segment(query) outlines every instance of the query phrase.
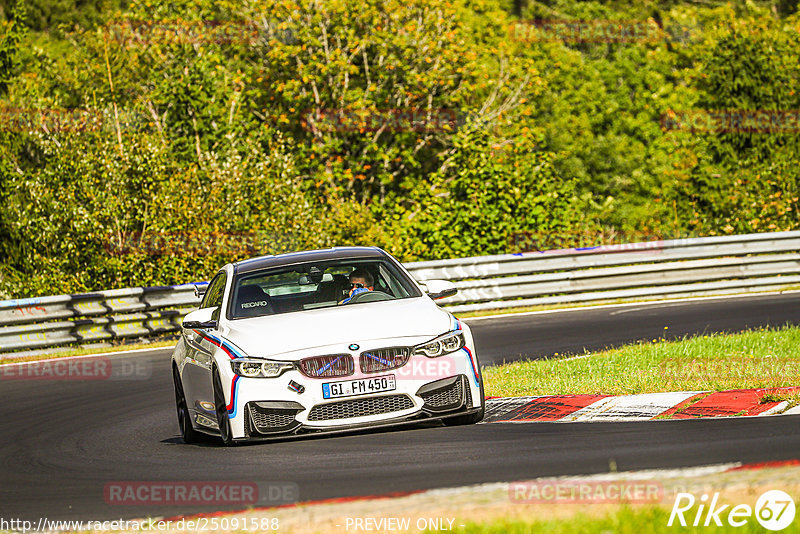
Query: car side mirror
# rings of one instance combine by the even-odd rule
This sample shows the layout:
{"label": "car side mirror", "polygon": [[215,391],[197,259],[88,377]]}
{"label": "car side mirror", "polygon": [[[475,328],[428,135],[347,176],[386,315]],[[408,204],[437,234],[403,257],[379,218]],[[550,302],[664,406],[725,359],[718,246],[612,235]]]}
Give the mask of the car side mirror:
{"label": "car side mirror", "polygon": [[219,322],[212,317],[216,309],[217,308],[203,308],[189,313],[184,318],[182,322],[182,327],[185,329],[215,329]]}
{"label": "car side mirror", "polygon": [[435,300],[450,297],[457,294],[458,290],[454,283],[446,280],[428,280],[423,283],[426,293],[430,298]]}

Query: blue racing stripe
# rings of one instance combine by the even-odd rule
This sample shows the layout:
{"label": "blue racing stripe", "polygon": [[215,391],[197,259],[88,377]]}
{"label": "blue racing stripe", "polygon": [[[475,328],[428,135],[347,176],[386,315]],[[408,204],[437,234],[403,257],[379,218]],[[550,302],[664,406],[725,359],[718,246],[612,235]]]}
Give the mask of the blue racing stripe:
{"label": "blue racing stripe", "polygon": [[239,380],[240,376],[235,374],[231,386],[231,403],[227,407],[228,414],[230,419],[236,418],[237,413],[237,408],[236,397],[238,392]]}

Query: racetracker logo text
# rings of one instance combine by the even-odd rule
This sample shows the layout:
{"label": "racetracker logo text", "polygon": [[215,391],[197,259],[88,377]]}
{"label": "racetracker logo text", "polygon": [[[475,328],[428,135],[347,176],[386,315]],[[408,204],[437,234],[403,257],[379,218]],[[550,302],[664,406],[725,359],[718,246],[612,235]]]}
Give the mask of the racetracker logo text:
{"label": "racetracker logo text", "polygon": [[664,34],[654,20],[630,21],[598,20],[530,20],[516,22],[510,26],[509,32],[512,39],[524,42],[548,42],[561,41],[567,43],[616,43],[645,42],[654,42],[663,38]]}
{"label": "racetracker logo text", "polygon": [[604,481],[582,480],[564,480],[554,479],[528,482],[517,482],[509,485],[509,497],[512,502],[527,503],[656,503],[661,501],[664,492],[662,484],[656,481],[628,480]]}
{"label": "racetracker logo text", "polygon": [[226,481],[187,481],[183,482],[167,481],[131,481],[129,482],[112,482],[105,485],[104,491],[105,503],[112,505],[210,505],[230,504],[245,505],[278,505],[296,502],[299,498],[299,489],[295,483],[273,482],[266,483]]}
{"label": "racetracker logo text", "polygon": [[0,366],[0,380],[42,380],[75,381],[100,380],[125,381],[148,380],[152,375],[152,363],[138,360],[117,358],[113,360],[104,356],[91,356],[84,357],[14,363],[7,364]]}
{"label": "racetracker logo text", "polygon": [[440,108],[429,109],[425,108],[403,108],[369,109],[324,109],[308,110],[303,114],[302,123],[305,128],[311,131],[364,132],[454,132],[466,123],[466,117],[460,110]]}
{"label": "racetracker logo text", "polygon": [[443,359],[430,359],[420,356],[416,356],[408,363],[395,371],[399,378],[418,380],[431,380],[440,378],[444,376],[450,376],[458,374],[467,374],[468,371],[466,358],[461,358],[460,361],[452,357]]}
{"label": "racetracker logo text", "polygon": [[0,366],[0,380],[106,380],[112,376],[112,363],[107,357],[95,357],[87,359],[71,359],[25,362],[17,364],[11,364]]}

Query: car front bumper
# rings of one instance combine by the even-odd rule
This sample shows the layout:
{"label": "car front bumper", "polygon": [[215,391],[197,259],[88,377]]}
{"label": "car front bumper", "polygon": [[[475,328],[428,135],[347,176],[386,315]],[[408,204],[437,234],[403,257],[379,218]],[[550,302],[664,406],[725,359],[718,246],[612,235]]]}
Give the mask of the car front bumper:
{"label": "car front bumper", "polygon": [[[414,402],[405,394],[385,394],[361,398],[340,400],[316,405],[308,412],[323,411],[331,417],[325,423],[334,422],[335,424],[317,425],[307,420],[302,423],[298,415],[306,409],[298,403],[249,401],[245,406],[245,436],[238,441],[267,440],[321,433],[338,433],[367,428],[377,428],[417,423],[428,420],[438,420],[450,417],[476,413],[482,408],[479,400],[475,407],[467,376],[460,375],[432,382],[420,388],[416,396],[422,404],[413,403],[410,408],[404,408],[398,397],[408,397],[407,402]],[[387,410],[365,416],[353,417],[336,417],[337,414],[351,412],[360,408],[354,408],[354,402],[369,407],[360,409]]]}
{"label": "car front bumper", "polygon": [[245,404],[244,411],[245,436],[250,437],[270,436],[274,434],[320,432],[369,426],[387,421],[413,421],[465,413],[474,408],[471,389],[465,374],[434,381],[421,387],[412,395],[395,391],[381,394],[332,400],[315,405],[308,410],[298,402],[252,401]]}
{"label": "car front bumper", "polygon": [[[295,400],[252,400],[241,397],[236,416],[231,419],[234,440],[242,442],[278,439],[320,433],[338,433],[367,428],[377,428],[423,422],[476,413],[482,409],[481,389],[465,373],[454,376],[424,383],[411,392],[406,387],[378,394],[327,400],[307,406]],[[204,430],[213,433],[215,425],[206,425]],[[200,415],[202,421],[209,422],[214,418]]]}

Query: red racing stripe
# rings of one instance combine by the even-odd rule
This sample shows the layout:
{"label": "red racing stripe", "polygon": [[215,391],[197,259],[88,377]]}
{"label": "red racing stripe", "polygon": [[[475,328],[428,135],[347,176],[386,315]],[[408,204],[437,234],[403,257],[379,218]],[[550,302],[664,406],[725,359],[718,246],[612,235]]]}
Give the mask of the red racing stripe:
{"label": "red racing stripe", "polygon": [[226,407],[228,412],[231,413],[235,412],[235,406],[236,388],[237,382],[240,377],[235,373],[231,382],[231,401],[227,407]]}

